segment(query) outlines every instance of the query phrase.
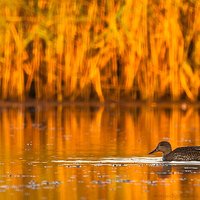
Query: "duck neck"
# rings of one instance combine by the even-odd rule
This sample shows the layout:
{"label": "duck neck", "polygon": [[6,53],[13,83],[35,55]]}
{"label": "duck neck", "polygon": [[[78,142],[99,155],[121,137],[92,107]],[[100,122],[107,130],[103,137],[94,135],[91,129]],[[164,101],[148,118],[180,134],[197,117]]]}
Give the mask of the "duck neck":
{"label": "duck neck", "polygon": [[172,150],[171,147],[170,148],[166,150],[163,152],[163,156],[165,156],[169,154]]}

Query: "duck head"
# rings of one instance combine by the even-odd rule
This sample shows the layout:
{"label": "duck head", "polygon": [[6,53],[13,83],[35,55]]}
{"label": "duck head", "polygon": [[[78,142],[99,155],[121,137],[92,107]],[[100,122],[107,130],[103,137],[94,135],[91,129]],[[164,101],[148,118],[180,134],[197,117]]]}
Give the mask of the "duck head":
{"label": "duck head", "polygon": [[161,142],[157,145],[156,149],[155,149],[148,154],[151,154],[155,152],[162,152],[164,157],[165,155],[169,154],[172,150],[171,145],[169,142],[163,141]]}

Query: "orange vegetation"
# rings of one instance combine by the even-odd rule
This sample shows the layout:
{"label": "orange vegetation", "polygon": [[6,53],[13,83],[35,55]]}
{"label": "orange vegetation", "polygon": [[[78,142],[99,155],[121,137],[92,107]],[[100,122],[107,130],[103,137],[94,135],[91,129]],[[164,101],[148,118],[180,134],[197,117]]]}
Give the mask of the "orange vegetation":
{"label": "orange vegetation", "polygon": [[132,100],[138,99],[143,100],[155,100],[165,98],[176,100],[187,98],[193,101],[197,100],[199,96],[200,78],[200,0],[183,1],[165,0],[140,0],[136,1],[130,0],[104,0],[92,1],[82,0],[78,1],[52,0],[24,1],[16,2],[9,0],[0,2],[0,37],[1,41],[0,48],[0,99],[12,99],[25,100],[31,97],[38,99],[51,99],[60,101],[64,99],[73,100],[87,100],[99,98],[100,102],[108,99],[117,100],[122,98]]}

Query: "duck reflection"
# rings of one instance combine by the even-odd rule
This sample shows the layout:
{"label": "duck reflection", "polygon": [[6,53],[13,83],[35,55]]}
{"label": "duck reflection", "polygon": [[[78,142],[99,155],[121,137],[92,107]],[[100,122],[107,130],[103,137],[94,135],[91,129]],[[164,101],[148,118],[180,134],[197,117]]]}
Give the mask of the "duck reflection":
{"label": "duck reflection", "polygon": [[168,164],[164,164],[153,168],[154,173],[158,175],[161,178],[167,178],[171,176],[173,174],[200,174],[200,165],[176,165]]}

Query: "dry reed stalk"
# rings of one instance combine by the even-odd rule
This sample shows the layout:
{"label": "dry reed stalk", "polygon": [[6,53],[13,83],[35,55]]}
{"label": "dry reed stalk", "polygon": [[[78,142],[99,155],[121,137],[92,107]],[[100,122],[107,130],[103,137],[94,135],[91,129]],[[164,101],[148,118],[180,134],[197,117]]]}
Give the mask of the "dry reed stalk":
{"label": "dry reed stalk", "polygon": [[10,64],[11,56],[11,51],[12,45],[11,47],[10,42],[11,38],[9,29],[8,28],[5,32],[5,36],[4,51],[4,56],[5,62],[4,67],[5,65],[5,71],[2,71],[2,98],[4,99],[8,98],[8,94],[9,90],[8,87],[10,79],[10,74],[11,62]]}
{"label": "dry reed stalk", "polygon": [[[131,90],[132,90],[134,81],[139,70],[141,70],[140,66],[140,62],[146,57],[147,57],[147,49],[145,44],[147,43],[147,1],[133,1],[127,0],[125,5],[124,5],[122,17],[121,21],[124,40],[120,41],[126,45],[121,49],[122,57],[124,65],[122,67],[124,75],[123,74],[124,88],[127,93]],[[142,87],[142,86],[144,82],[139,81],[138,85]],[[145,88],[143,88],[144,94],[145,92]]]}
{"label": "dry reed stalk", "polygon": [[17,53],[14,58],[13,58],[15,62],[13,64],[12,69],[13,67],[12,75],[11,88],[11,92],[10,96],[14,98],[18,98],[20,101],[24,100],[24,78],[23,65],[23,61],[24,57],[23,50],[24,45],[23,44],[22,31],[20,26],[18,31],[17,31],[15,26],[13,25],[9,28],[11,28],[11,32],[14,40],[15,46]]}
{"label": "dry reed stalk", "polygon": [[66,11],[68,16],[65,19],[65,23],[69,24],[67,25],[69,26],[65,26],[65,36],[66,40],[64,48],[64,52],[65,52],[64,56],[64,60],[65,64],[63,72],[64,84],[64,97],[68,97],[73,96],[73,91],[74,93],[77,87],[78,77],[78,69],[77,65],[78,63],[78,59],[76,59],[76,55],[77,55],[76,51],[76,47],[77,45],[75,40],[76,36],[77,28],[75,21],[76,23],[76,17],[77,13],[76,13],[78,10],[77,5],[69,2],[66,6],[67,11]]}

